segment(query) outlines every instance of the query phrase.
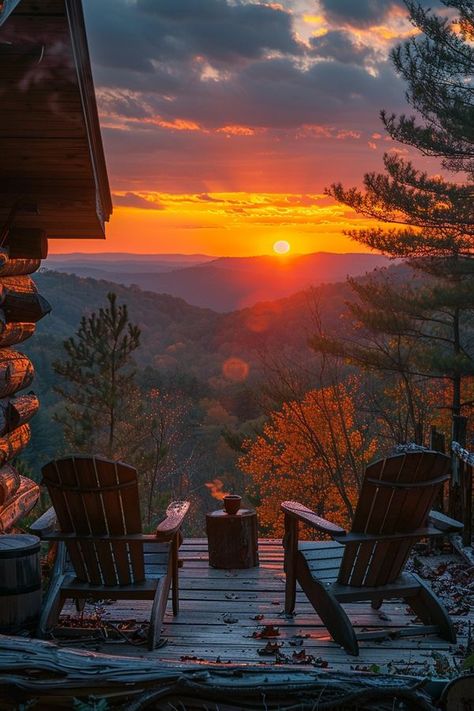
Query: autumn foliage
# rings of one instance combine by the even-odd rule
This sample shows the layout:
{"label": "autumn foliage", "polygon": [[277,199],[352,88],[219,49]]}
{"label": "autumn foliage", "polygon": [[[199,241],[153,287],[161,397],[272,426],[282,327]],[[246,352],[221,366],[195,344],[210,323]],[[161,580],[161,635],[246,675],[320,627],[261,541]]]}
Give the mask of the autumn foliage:
{"label": "autumn foliage", "polygon": [[251,479],[251,489],[257,501],[260,528],[267,535],[282,535],[283,521],[279,509],[282,500],[298,500],[313,509],[316,513],[342,525],[350,523],[365,465],[376,453],[377,443],[371,432],[370,425],[360,417],[356,403],[358,394],[358,382],[353,379],[345,383],[340,383],[309,391],[300,402],[296,400],[285,403],[280,410],[273,413],[260,436],[252,442],[245,442],[246,453],[240,459],[240,467]]}

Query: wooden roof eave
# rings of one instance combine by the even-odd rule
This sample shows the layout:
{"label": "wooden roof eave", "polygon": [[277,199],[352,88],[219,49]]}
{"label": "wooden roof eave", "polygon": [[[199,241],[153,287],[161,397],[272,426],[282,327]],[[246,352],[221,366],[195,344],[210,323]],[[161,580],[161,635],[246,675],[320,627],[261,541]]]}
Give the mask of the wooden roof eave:
{"label": "wooden roof eave", "polygon": [[75,60],[78,84],[82,102],[91,160],[96,187],[97,201],[97,210],[104,227],[104,222],[108,221],[113,209],[101,134],[89,53],[85,23],[81,0],[65,0],[65,5],[72,43],[72,47]]}
{"label": "wooden roof eave", "polygon": [[0,127],[0,230],[42,230],[47,238],[105,239],[105,225],[112,212],[112,203],[103,148],[81,0],[14,0],[8,7],[8,20],[5,24],[7,5],[2,6],[2,41],[0,45],[0,77],[3,90]]}
{"label": "wooden roof eave", "polygon": [[3,2],[0,2],[0,27],[6,21],[8,17],[13,11],[16,7],[19,4],[20,0],[3,0]]}

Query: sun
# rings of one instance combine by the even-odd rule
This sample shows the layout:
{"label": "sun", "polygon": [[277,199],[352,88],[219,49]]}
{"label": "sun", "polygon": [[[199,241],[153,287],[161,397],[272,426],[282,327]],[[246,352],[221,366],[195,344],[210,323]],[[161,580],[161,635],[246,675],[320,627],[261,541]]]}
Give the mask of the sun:
{"label": "sun", "polygon": [[289,252],[291,247],[288,241],[284,240],[279,240],[273,244],[273,249],[275,253],[281,255],[285,254]]}

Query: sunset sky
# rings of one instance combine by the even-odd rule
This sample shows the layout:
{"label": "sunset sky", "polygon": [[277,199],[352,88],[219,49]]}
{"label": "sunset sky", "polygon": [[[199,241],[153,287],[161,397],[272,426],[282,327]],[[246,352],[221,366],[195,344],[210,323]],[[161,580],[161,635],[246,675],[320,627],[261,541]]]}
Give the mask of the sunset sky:
{"label": "sunset sky", "polygon": [[361,251],[361,246],[342,235],[343,229],[363,223],[353,213],[324,196],[324,187],[335,181],[359,185],[364,171],[380,169],[383,151],[407,151],[384,136],[378,115],[381,107],[396,112],[407,111],[403,86],[388,61],[389,48],[412,33],[402,0],[284,0],[280,2],[232,0],[83,0],[114,208],[106,241],[55,241],[50,251],[110,251],[203,253],[217,255],[245,255],[269,253],[276,240],[288,240],[293,252],[332,251]]}

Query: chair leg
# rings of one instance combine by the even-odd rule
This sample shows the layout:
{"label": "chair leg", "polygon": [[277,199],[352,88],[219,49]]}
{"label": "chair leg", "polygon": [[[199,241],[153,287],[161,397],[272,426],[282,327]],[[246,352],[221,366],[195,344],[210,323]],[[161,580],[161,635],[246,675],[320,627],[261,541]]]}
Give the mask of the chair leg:
{"label": "chair leg", "polygon": [[355,656],[359,655],[359,647],[355,632],[349,619],[342,606],[326,585],[313,577],[303,556],[298,556],[297,563],[297,578],[306,595],[327,628],[333,639],[345,649],[347,653]]}
{"label": "chair leg", "polygon": [[43,603],[37,630],[37,633],[40,638],[48,637],[50,632],[57,624],[64,601],[61,594],[61,590],[66,576],[65,572],[66,552],[64,542],[59,542],[54,548],[54,563],[50,582],[44,603]]}
{"label": "chair leg", "polygon": [[85,607],[86,602],[86,598],[76,598],[75,600],[75,604],[76,610],[78,613],[82,613]]}
{"label": "chair leg", "polygon": [[148,639],[148,646],[150,651],[153,651],[157,644],[160,638],[162,623],[166,608],[168,598],[170,583],[170,577],[169,575],[159,578],[151,612]]}
{"label": "chair leg", "polygon": [[66,576],[62,574],[52,578],[47,594],[46,599],[43,605],[38,626],[37,634],[39,638],[47,638],[50,634],[51,630],[56,626],[64,601],[61,595],[61,589]]}
{"label": "chair leg", "polygon": [[291,616],[294,612],[296,600],[296,562],[298,551],[298,522],[290,516],[285,515],[285,532],[283,540],[284,554],[285,586],[285,613]]}
{"label": "chair leg", "polygon": [[294,612],[296,601],[296,578],[295,567],[292,563],[292,565],[287,567],[286,573],[285,590],[285,614],[292,615]]}
{"label": "chair leg", "polygon": [[444,639],[452,643],[456,643],[456,633],[450,617],[446,610],[432,590],[416,575],[412,574],[416,579],[420,586],[418,591],[415,595],[405,599],[407,603],[421,620],[425,624],[434,624],[438,626],[440,636]]}
{"label": "chair leg", "polygon": [[383,603],[383,598],[375,598],[371,601],[371,605],[372,609],[377,610],[379,610],[381,607]]}
{"label": "chair leg", "polygon": [[178,535],[175,535],[172,542],[172,550],[171,554],[172,558],[171,562],[172,568],[172,581],[171,585],[172,589],[172,608],[174,616],[178,615],[179,611],[179,564],[180,562],[178,556],[180,541]]}

